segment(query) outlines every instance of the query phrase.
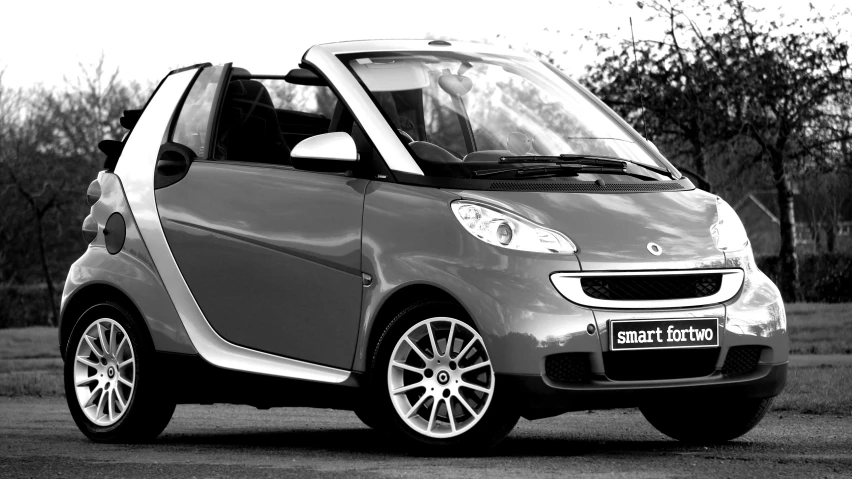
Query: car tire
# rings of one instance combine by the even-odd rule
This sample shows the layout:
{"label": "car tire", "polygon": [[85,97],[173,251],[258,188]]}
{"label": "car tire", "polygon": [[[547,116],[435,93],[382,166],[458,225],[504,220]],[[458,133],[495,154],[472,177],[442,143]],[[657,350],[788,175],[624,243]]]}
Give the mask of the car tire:
{"label": "car tire", "polygon": [[65,346],[64,378],[66,399],[73,418],[79,429],[92,441],[110,443],[134,443],[154,440],[167,426],[177,405],[163,391],[153,345],[144,323],[124,306],[116,302],[102,302],[87,309],[78,319]]}
{"label": "car tire", "polygon": [[674,439],[685,442],[699,444],[717,444],[732,440],[745,434],[757,425],[769,410],[774,398],[719,398],[711,403],[706,401],[702,402],[686,401],[676,404],[655,403],[642,406],[640,410],[649,423],[662,433]]}
{"label": "car tire", "polygon": [[370,379],[371,398],[376,407],[377,428],[385,430],[408,444],[413,452],[428,455],[458,455],[483,453],[503,440],[513,429],[519,418],[508,391],[499,389],[484,343],[464,310],[456,304],[433,301],[427,301],[412,305],[402,311],[390,322],[381,335],[374,350]]}
{"label": "car tire", "polygon": [[378,411],[374,408],[367,406],[359,406],[353,411],[361,422],[372,429],[379,431],[384,431],[386,430],[380,416]]}

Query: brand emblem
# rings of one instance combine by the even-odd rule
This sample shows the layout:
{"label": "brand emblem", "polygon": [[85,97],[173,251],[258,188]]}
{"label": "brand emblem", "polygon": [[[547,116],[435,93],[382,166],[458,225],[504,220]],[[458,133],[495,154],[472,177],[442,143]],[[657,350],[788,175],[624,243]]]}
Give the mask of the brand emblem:
{"label": "brand emblem", "polygon": [[658,245],[656,243],[650,242],[647,246],[648,251],[653,255],[658,256],[662,253],[662,248]]}

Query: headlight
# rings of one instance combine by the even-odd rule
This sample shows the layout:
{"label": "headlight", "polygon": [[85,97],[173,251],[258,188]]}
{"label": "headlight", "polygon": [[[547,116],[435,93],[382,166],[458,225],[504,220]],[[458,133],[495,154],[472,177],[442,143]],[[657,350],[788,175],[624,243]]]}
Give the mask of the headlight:
{"label": "headlight", "polygon": [[738,216],[732,207],[718,196],[716,200],[717,210],[717,222],[712,225],[710,229],[711,235],[717,248],[723,252],[730,253],[742,250],[750,244],[744,227]]}
{"label": "headlight", "polygon": [[479,239],[495,246],[511,249],[534,252],[561,254],[573,254],[578,250],[573,242],[561,233],[536,224],[519,216],[509,213],[501,212],[478,203],[466,201],[456,201],[451,204],[454,214],[466,230]]}

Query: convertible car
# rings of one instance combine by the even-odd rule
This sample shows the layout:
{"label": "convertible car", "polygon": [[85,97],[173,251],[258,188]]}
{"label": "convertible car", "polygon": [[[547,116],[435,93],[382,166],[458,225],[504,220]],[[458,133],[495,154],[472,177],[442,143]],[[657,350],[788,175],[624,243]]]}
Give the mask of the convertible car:
{"label": "convertible car", "polygon": [[789,347],[784,306],[776,286],[758,270],[742,223],[725,200],[695,187],[660,152],[586,89],[548,64],[521,53],[485,45],[426,40],[348,42],[313,46],[296,66],[255,72],[241,66],[200,64],[172,71],[163,79],[143,109],[126,111],[120,122],[128,131],[122,140],[103,140],[104,168],[86,191],[91,210],[82,227],[87,249],[70,269],[63,292],[59,337],[68,407],[81,432],[96,442],[152,441],[166,428],[177,404],[237,403],[261,408],[303,406],[352,410],[367,425],[403,440],[412,450],[451,454],[484,451],[506,437],[521,416],[533,420],[578,410],[637,407],[660,432],[682,441],[717,442],[738,438],[757,424],[785,385]]}

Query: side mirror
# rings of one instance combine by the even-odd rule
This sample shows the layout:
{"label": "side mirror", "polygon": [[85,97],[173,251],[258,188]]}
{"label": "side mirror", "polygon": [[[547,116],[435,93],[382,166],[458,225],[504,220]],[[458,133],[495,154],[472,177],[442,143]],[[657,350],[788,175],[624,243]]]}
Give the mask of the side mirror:
{"label": "side mirror", "polygon": [[354,165],[358,160],[358,155],[355,143],[351,136],[344,132],[332,132],[318,135],[308,138],[298,143],[291,152],[291,162],[296,169],[321,172],[343,172],[353,169]]}

